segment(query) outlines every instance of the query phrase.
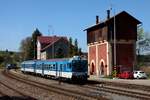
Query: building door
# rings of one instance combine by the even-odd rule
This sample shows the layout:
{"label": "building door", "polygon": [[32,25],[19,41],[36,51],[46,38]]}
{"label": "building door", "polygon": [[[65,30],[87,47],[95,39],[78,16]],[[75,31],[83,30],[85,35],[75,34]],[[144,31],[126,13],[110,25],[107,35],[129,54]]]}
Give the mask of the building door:
{"label": "building door", "polygon": [[101,75],[104,75],[104,64],[105,63],[101,62],[101,69],[100,67],[101,71]]}
{"label": "building door", "polygon": [[92,62],[91,71],[91,75],[95,74],[94,73],[94,67],[95,67],[93,63]]}

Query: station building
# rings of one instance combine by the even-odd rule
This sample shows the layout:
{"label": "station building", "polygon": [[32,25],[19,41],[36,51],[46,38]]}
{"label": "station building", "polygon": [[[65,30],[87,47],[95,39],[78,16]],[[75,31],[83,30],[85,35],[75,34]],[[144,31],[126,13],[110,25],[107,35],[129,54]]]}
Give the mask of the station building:
{"label": "station building", "polygon": [[59,56],[57,55],[64,57],[68,57],[69,49],[69,42],[67,38],[68,37],[56,36],[39,36],[37,39],[37,59],[40,59],[44,60],[53,58],[57,58]]}
{"label": "station building", "polygon": [[[117,70],[117,72],[124,71],[122,70],[131,71],[133,70],[133,66],[136,65],[136,49],[137,31],[137,27],[141,22],[132,16],[128,13],[124,11],[123,11],[119,13],[114,16],[110,17],[110,12],[111,11],[107,10],[107,19],[104,21],[100,21],[98,16],[96,16],[96,24],[87,28],[85,30],[87,33],[88,57],[88,63],[89,75],[104,76],[111,75],[113,71],[113,70]],[[115,54],[116,56],[113,55]],[[115,62],[114,60],[115,58]]]}

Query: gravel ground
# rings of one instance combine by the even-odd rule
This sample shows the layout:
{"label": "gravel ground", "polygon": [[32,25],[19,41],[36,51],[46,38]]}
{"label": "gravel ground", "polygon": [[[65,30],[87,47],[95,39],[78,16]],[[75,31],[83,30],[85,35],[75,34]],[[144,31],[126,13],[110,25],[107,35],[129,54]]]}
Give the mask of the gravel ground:
{"label": "gravel ground", "polygon": [[[24,83],[14,80],[10,79],[7,78],[2,75],[0,75],[0,81],[5,82],[5,84],[10,85],[8,86],[12,87],[17,90],[20,91],[25,94],[35,98],[39,100],[75,100],[75,98],[70,97],[54,93],[55,92],[51,92],[35,87],[34,87],[30,85],[28,85]],[[5,86],[0,85],[1,86],[0,91],[3,91],[10,96],[20,97],[18,96],[20,95],[18,95],[13,91],[9,89],[4,87]]]}
{"label": "gravel ground", "polygon": [[[1,84],[0,85],[0,91],[4,92],[5,90],[5,94],[11,96],[21,97],[20,96],[20,94],[19,94],[5,86]],[[7,92],[6,93],[6,91],[7,91]]]}
{"label": "gravel ground", "polygon": [[102,78],[95,76],[90,76],[89,80],[93,80],[102,81],[114,82],[121,83],[134,84],[139,85],[150,86],[150,79],[116,79],[118,78],[114,79]]}
{"label": "gravel ground", "polygon": [[[62,82],[61,85],[60,85],[58,81],[47,79],[42,78],[29,75],[25,74],[23,74],[19,71],[15,72],[14,70],[13,73],[14,73],[27,78],[33,80],[43,83],[50,84],[62,87],[71,88],[69,89],[74,89],[75,91],[75,89],[79,90],[79,88],[82,92],[84,88],[81,87],[83,86],[78,86],[71,84],[68,85],[68,84]],[[115,100],[140,100],[138,99],[137,99],[130,97],[120,95],[109,93],[108,93],[101,91],[101,96],[108,98],[106,99]],[[92,92],[94,96],[95,95],[97,94],[93,91],[94,92],[91,91],[91,94]],[[67,98],[67,100],[70,99],[71,100],[75,98]],[[62,100],[62,98],[60,99],[61,98],[57,98],[58,100]]]}

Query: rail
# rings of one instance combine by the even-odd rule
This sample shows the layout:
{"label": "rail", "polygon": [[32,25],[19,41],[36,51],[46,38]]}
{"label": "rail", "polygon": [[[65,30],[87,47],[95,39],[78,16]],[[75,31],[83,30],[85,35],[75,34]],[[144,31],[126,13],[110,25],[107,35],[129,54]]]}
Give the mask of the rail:
{"label": "rail", "polygon": [[105,100],[106,99],[101,96],[94,95],[90,95],[89,93],[79,91],[75,91],[61,87],[58,87],[53,85],[49,85],[38,82],[31,80],[30,80],[26,78],[21,77],[8,72],[4,72],[5,76],[6,76],[12,79],[17,80],[22,82],[36,87],[41,88],[45,90],[46,90],[60,94],[65,95],[71,97],[77,98],[78,99],[89,100],[93,99],[92,100],[96,99],[94,100],[101,99]]}

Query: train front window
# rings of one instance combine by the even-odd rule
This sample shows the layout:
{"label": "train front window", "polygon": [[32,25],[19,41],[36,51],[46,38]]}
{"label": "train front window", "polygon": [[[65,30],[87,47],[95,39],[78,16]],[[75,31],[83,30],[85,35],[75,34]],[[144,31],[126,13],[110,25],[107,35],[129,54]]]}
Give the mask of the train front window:
{"label": "train front window", "polygon": [[87,71],[87,61],[85,60],[73,60],[72,63],[72,70],[76,72],[83,72]]}

